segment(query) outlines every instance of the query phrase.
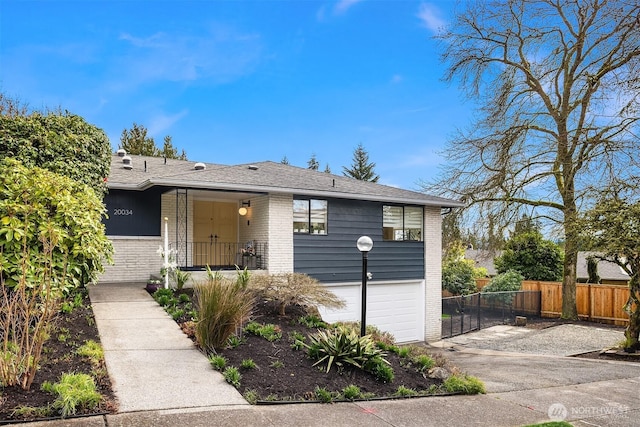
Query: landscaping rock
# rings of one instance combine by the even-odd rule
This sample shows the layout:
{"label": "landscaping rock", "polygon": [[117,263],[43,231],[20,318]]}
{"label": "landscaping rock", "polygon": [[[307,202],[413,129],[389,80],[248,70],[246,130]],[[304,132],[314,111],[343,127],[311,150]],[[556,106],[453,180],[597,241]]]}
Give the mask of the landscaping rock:
{"label": "landscaping rock", "polygon": [[440,367],[434,367],[428,371],[428,377],[434,379],[438,379],[445,380],[450,377],[450,373],[447,369]]}
{"label": "landscaping rock", "polygon": [[516,316],[515,319],[515,326],[526,326],[527,322],[527,318],[523,316]]}

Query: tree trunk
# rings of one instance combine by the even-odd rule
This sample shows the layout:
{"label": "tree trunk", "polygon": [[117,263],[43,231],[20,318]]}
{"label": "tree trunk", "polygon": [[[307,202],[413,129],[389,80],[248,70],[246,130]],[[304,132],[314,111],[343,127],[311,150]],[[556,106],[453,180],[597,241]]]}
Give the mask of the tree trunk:
{"label": "tree trunk", "polygon": [[578,234],[575,225],[575,209],[569,209],[565,210],[564,228],[565,230],[565,249],[564,266],[562,290],[562,318],[570,320],[578,320],[578,315],[576,301],[577,262],[578,248]]}
{"label": "tree trunk", "polygon": [[626,339],[625,346],[625,351],[634,352],[640,349],[640,344],[639,340],[640,332],[640,301],[638,301],[638,292],[640,292],[640,273],[634,273],[629,283],[630,289],[630,296],[626,308],[629,314],[629,323],[626,329],[625,334]]}

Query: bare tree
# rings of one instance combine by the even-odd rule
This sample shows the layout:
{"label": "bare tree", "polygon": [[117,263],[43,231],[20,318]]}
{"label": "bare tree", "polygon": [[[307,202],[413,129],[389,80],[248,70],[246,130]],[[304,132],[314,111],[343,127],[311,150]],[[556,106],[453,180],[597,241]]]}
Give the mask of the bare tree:
{"label": "bare tree", "polygon": [[460,198],[483,217],[501,224],[511,223],[524,212],[536,219],[552,220],[561,227],[566,242],[563,280],[563,318],[577,318],[575,290],[579,227],[576,222],[578,214],[592,199],[595,188],[608,185],[617,179],[626,180],[638,172],[638,139],[637,135],[640,85],[640,4],[635,0],[510,0],[493,2],[477,1],[458,14],[453,25],[438,36],[443,48],[442,58],[448,66],[446,81],[458,81],[468,97],[477,100],[479,106],[477,119],[468,131],[462,131],[450,141],[446,154],[447,165],[440,181],[422,184],[429,192],[448,187],[446,195]]}

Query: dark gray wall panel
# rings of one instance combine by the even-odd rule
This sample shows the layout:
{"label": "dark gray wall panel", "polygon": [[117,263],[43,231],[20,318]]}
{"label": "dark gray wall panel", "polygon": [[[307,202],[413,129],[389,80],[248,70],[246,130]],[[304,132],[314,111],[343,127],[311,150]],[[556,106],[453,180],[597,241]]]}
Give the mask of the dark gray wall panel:
{"label": "dark gray wall panel", "polygon": [[110,190],[104,199],[107,210],[108,219],[103,219],[106,229],[106,235],[137,236],[161,236],[161,196],[162,190],[157,188],[153,188],[144,192],[119,190]]}
{"label": "dark gray wall panel", "polygon": [[373,280],[400,280],[424,278],[424,242],[399,242],[382,240],[382,203],[336,199],[328,199],[328,235],[316,235],[294,234],[294,271],[307,274],[323,282],[337,282],[360,281],[362,270],[362,256],[356,246],[357,238],[366,234],[374,240],[374,247],[369,254],[368,269],[373,275]]}

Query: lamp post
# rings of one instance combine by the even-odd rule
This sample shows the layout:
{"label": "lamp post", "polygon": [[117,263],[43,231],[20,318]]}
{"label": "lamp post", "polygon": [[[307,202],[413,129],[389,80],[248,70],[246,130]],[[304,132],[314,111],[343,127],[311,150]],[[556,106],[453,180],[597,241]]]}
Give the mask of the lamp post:
{"label": "lamp post", "polygon": [[164,219],[164,269],[165,273],[164,280],[164,285],[165,289],[169,289],[169,276],[168,272],[169,268],[169,256],[168,233],[168,219],[166,216]]}
{"label": "lamp post", "polygon": [[362,254],[362,282],[361,313],[361,326],[360,335],[362,336],[366,335],[366,305],[367,283],[368,274],[367,272],[368,252],[373,248],[373,240],[367,236],[361,236],[357,241],[357,248]]}

